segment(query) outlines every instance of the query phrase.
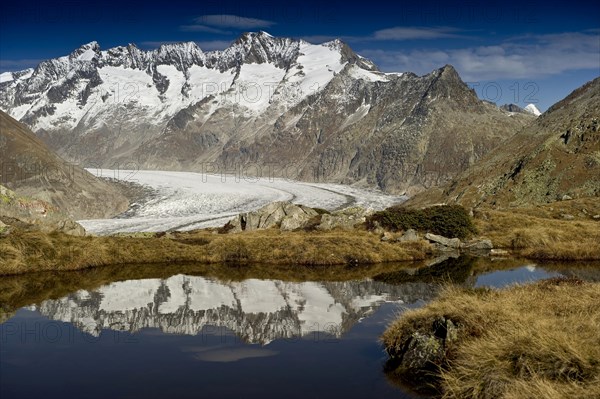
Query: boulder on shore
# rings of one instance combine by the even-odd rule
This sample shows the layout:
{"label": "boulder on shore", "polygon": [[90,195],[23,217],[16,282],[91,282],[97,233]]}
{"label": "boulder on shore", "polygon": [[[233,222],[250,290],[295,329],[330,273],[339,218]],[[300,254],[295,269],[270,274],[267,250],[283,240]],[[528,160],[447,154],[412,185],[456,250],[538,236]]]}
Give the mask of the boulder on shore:
{"label": "boulder on shore", "polygon": [[266,229],[277,226],[282,230],[293,230],[301,228],[307,224],[309,220],[318,214],[314,209],[301,205],[294,204],[289,202],[273,202],[255,211],[244,213],[238,215],[228,222],[229,226],[228,232],[235,233],[235,232],[259,230]]}
{"label": "boulder on shore", "polygon": [[433,372],[444,366],[447,362],[447,352],[452,345],[456,342],[459,332],[459,326],[450,319],[445,317],[440,317],[432,320],[431,324],[426,324],[417,329],[410,334],[402,335],[401,340],[393,346],[386,348],[391,360],[389,366],[393,366],[398,372],[415,380],[428,380],[431,376]]}
{"label": "boulder on shore", "polygon": [[70,219],[62,219],[55,222],[51,227],[51,231],[56,231],[64,233],[69,235],[76,236],[85,236],[86,232],[83,226],[76,222]]}
{"label": "boulder on shore", "polygon": [[490,239],[483,239],[481,240],[473,240],[463,243],[461,248],[466,250],[473,251],[489,251],[493,249],[493,245]]}
{"label": "boulder on shore", "polygon": [[318,230],[327,231],[335,229],[352,230],[358,224],[364,223],[368,214],[368,211],[359,207],[353,207],[337,211],[330,214],[323,214],[321,217],[321,222],[317,228]]}
{"label": "boulder on shore", "polygon": [[426,233],[428,234],[425,234],[425,238],[431,242],[442,245],[442,246],[450,248],[460,248],[461,246],[461,240],[457,238],[453,238],[451,239],[443,236],[430,233]]}
{"label": "boulder on shore", "polygon": [[58,232],[74,236],[85,236],[86,232],[83,226],[69,218],[62,218],[52,217],[48,219],[41,219],[25,220],[9,216],[4,216],[2,220],[0,220],[0,236],[4,236],[10,234],[12,230],[29,231],[38,231],[44,233]]}
{"label": "boulder on shore", "polygon": [[409,229],[404,232],[402,236],[397,239],[397,241],[402,242],[411,242],[418,241],[421,239],[420,238],[414,229]]}

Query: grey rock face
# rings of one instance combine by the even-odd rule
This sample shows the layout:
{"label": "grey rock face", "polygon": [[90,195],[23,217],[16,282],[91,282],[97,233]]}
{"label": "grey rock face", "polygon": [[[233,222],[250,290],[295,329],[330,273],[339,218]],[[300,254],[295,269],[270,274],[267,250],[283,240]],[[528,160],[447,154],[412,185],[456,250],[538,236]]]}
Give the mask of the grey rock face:
{"label": "grey rock face", "polygon": [[402,236],[398,238],[399,243],[400,242],[412,242],[420,240],[420,238],[416,232],[416,231],[412,229],[409,229],[404,232]]}
{"label": "grey rock face", "polygon": [[483,240],[475,240],[464,243],[461,247],[463,249],[474,251],[488,251],[492,249],[493,249],[493,245],[491,241],[492,240],[485,239]]}
{"label": "grey rock face", "polygon": [[510,112],[526,113],[528,111],[526,111],[521,107],[515,104],[511,104],[505,104],[501,106],[500,105],[500,109]]}
{"label": "grey rock face", "polygon": [[425,238],[430,241],[441,245],[445,247],[452,248],[459,248],[461,247],[461,243],[460,239],[456,238],[454,238],[450,239],[443,236],[430,233],[426,233],[428,234],[425,234]]}
{"label": "grey rock face", "polygon": [[405,341],[398,345],[399,351],[387,349],[389,354],[395,364],[398,372],[404,375],[412,377],[418,380],[431,378],[432,373],[447,362],[446,354],[448,350],[456,340],[459,332],[459,328],[452,320],[442,317],[432,321],[431,325],[425,326],[406,337]]}
{"label": "grey rock face", "polygon": [[365,209],[358,207],[353,207],[327,214],[323,214],[321,217],[321,221],[317,228],[319,230],[326,231],[335,229],[352,230],[357,225],[365,222],[368,213]]}
{"label": "grey rock face", "polygon": [[74,221],[69,219],[63,219],[65,220],[60,220],[55,223],[52,230],[62,232],[69,235],[78,236],[85,236],[86,232],[84,228],[81,225]]}
{"label": "grey rock face", "polygon": [[384,242],[388,242],[392,241],[393,237],[391,233],[389,232],[384,232],[381,238],[381,241]]}

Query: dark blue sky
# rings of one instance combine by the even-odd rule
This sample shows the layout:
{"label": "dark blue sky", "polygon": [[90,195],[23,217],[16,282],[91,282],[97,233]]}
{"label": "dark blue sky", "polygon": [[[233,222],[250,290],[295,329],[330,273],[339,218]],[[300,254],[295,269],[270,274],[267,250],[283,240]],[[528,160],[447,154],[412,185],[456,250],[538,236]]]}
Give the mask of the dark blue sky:
{"label": "dark blue sky", "polygon": [[82,44],[96,39],[103,49],[132,42],[145,49],[157,47],[160,43],[176,41],[196,41],[203,50],[222,49],[242,32],[264,30],[276,36],[302,37],[314,43],[339,37],[348,42],[355,51],[374,60],[385,71],[409,71],[422,74],[449,63],[455,66],[465,81],[470,83],[481,97],[500,103],[514,102],[522,105],[534,101],[542,111],[585,82],[600,75],[600,5],[587,1],[571,1],[560,3],[529,1],[508,2],[445,1],[443,5],[418,1],[389,3],[362,1],[358,4],[347,1],[248,2],[200,1],[195,4],[176,0],[159,2],[92,2],[67,0],[51,1],[10,2],[3,5],[0,16],[0,72],[18,70],[36,65],[39,60],[65,55]]}

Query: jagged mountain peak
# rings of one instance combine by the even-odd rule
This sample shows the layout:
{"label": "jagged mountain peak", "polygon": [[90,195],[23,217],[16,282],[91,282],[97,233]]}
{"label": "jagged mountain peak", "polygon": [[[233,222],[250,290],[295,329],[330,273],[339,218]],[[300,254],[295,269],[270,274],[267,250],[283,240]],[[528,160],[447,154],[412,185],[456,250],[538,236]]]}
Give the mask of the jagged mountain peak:
{"label": "jagged mountain peak", "polygon": [[267,40],[272,39],[279,39],[265,31],[260,30],[258,31],[250,31],[242,33],[238,39],[238,40],[242,39],[246,39],[246,40],[255,38]]}
{"label": "jagged mountain peak", "polygon": [[188,42],[183,42],[167,43],[161,44],[157,50],[154,50],[159,52],[163,51],[178,50],[185,50],[193,52],[202,51],[200,47],[198,46],[196,42],[192,41],[186,41]]}
{"label": "jagged mountain peak", "polygon": [[328,42],[322,44],[332,49],[336,50],[340,52],[342,58],[342,62],[347,62],[351,64],[355,64],[361,68],[367,70],[376,72],[379,71],[378,67],[370,60],[357,54],[353,51],[349,45],[340,39],[335,39],[335,40]]}
{"label": "jagged mountain peak", "polygon": [[461,78],[455,68],[452,65],[448,64],[422,77],[431,81],[429,92],[430,97],[435,98],[445,98],[450,100],[459,106],[468,108],[482,110],[483,104],[479,99],[475,91],[468,86]]}
{"label": "jagged mountain peak", "polygon": [[69,56],[69,62],[84,61],[91,61],[96,58],[97,58],[100,53],[100,47],[96,40],[88,43],[81,46],[72,52]]}
{"label": "jagged mountain peak", "polygon": [[162,64],[173,65],[180,71],[185,71],[193,65],[204,65],[205,59],[205,55],[198,45],[192,41],[186,42],[162,44],[159,48],[151,52],[150,58],[158,65]]}
{"label": "jagged mountain peak", "polygon": [[434,71],[441,78],[449,80],[458,80],[462,82],[462,80],[459,75],[456,69],[450,64],[447,64],[442,67]]}
{"label": "jagged mountain peak", "polygon": [[75,51],[79,50],[83,50],[84,51],[90,49],[95,51],[99,51],[100,50],[100,46],[98,42],[96,41],[92,41],[90,42],[82,45]]}
{"label": "jagged mountain peak", "polygon": [[214,52],[218,59],[216,63],[221,70],[236,67],[245,63],[254,63],[258,64],[267,63],[271,63],[282,69],[287,69],[296,59],[298,55],[300,46],[300,41],[294,39],[275,37],[263,31],[257,32],[245,32],[226,49],[221,52]]}

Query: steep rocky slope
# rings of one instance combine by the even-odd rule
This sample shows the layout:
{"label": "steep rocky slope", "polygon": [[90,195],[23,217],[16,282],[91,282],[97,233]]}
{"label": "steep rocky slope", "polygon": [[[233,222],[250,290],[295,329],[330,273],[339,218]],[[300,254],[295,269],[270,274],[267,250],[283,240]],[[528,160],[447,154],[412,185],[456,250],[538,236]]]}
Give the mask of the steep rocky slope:
{"label": "steep rocky slope", "polygon": [[378,187],[395,193],[412,193],[449,180],[533,119],[533,115],[508,112],[478,99],[450,65],[420,77],[410,73],[383,73],[370,61],[356,54],[340,40],[315,45],[299,40],[273,37],[264,32],[244,34],[224,51],[204,52],[193,43],[169,44],[152,51],[143,51],[132,45],[102,51],[96,42],[83,46],[67,56],[42,62],[35,69],[0,75],[0,108],[26,124],[66,159],[87,165],[99,164],[107,167],[185,170],[226,170],[232,173],[267,174],[313,181],[356,183]]}
{"label": "steep rocky slope", "polygon": [[[67,163],[52,152],[26,127],[0,110],[0,183],[14,191],[20,196],[35,199],[30,205],[34,207],[29,213],[46,216],[48,212],[60,212],[73,218],[106,217],[119,213],[127,209],[128,202],[118,189],[108,182],[97,178],[88,172],[73,164]],[[2,209],[0,212],[7,213],[8,209]]]}
{"label": "steep rocky slope", "polygon": [[564,99],[554,105],[534,122],[494,150],[490,154],[467,170],[446,186],[423,193],[411,199],[407,205],[414,205],[444,202],[459,203],[469,206],[489,205],[496,206],[519,206],[547,203],[562,199],[584,197],[600,197],[600,77],[592,81],[577,89]]}

